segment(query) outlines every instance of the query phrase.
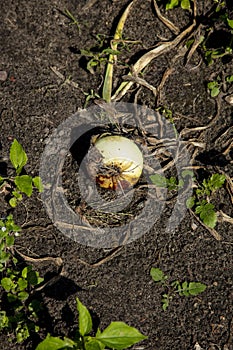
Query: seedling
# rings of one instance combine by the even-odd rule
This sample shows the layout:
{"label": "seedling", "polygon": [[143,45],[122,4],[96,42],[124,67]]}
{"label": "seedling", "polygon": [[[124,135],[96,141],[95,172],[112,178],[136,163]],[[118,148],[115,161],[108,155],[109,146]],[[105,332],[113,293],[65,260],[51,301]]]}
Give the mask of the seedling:
{"label": "seedling", "polygon": [[211,97],[213,97],[213,98],[218,96],[220,92],[220,89],[218,81],[212,81],[208,83],[207,86],[210,92]]}
{"label": "seedling", "polygon": [[233,75],[228,76],[226,78],[226,82],[229,83],[233,83]]}
{"label": "seedling", "polygon": [[187,10],[191,10],[191,2],[189,2],[193,0],[167,0],[166,3],[166,10],[170,10],[176,7],[180,6],[182,9]]}
{"label": "seedling", "polygon": [[[13,253],[15,238],[22,229],[14,222],[12,214],[0,220],[0,270],[1,274],[0,285],[3,291],[3,295],[4,303],[2,303],[0,313],[0,331],[6,331],[9,335],[9,339],[15,337],[19,344],[29,337],[32,332],[36,332],[40,329],[36,326],[37,314],[40,308],[40,303],[36,300],[31,298],[31,292],[35,286],[41,283],[43,279],[39,277],[38,272],[34,271],[31,266],[23,266],[19,264]],[[11,163],[14,168],[16,173],[16,177],[0,177],[0,183],[3,193],[10,193],[12,197],[9,202],[12,207],[16,206],[18,202],[23,200],[23,193],[30,197],[34,187],[42,192],[42,185],[39,177],[32,177],[28,175],[22,175],[23,168],[27,164],[28,158],[22,146],[14,139],[10,149],[10,159]]]}
{"label": "seedling", "polygon": [[[222,187],[225,181],[225,176],[222,174],[214,174],[208,179],[204,179],[202,183],[198,185],[194,192],[195,194],[187,200],[186,204],[188,208],[194,208],[195,213],[199,215],[204,224],[211,228],[214,228],[217,222],[217,214],[215,210],[214,204],[210,202],[211,198],[216,191]],[[150,176],[152,183],[157,186],[166,188],[171,191],[177,191],[184,186],[185,180],[187,176],[194,178],[193,176],[193,172],[189,170],[186,170],[181,173],[181,177],[179,181],[174,177],[167,178],[159,174],[154,174]]]}
{"label": "seedling", "polygon": [[0,285],[4,292],[6,300],[0,311],[0,331],[5,330],[14,334],[17,342],[20,343],[29,337],[32,332],[36,332],[40,329],[36,324],[38,312],[40,308],[40,304],[36,299],[31,299],[30,294],[33,287],[41,283],[43,279],[39,277],[38,272],[34,271],[30,265],[20,269],[17,259],[13,255],[11,250],[14,245],[15,236],[18,236],[21,228],[15,224],[12,215],[8,215],[4,220],[0,220],[0,269],[2,276],[0,280]]}
{"label": "seedling", "polygon": [[226,4],[225,1],[219,0],[214,0],[214,1],[217,5],[216,10],[214,11],[218,12],[224,8],[225,8]]}
{"label": "seedling", "polygon": [[170,178],[166,178],[165,176],[158,174],[154,174],[150,176],[150,180],[151,180],[153,184],[159,187],[163,187],[168,189],[169,191],[178,190],[184,186],[185,179],[187,176],[191,177],[189,176],[193,177],[193,172],[189,170],[184,170],[181,174],[181,179],[177,180],[176,177],[171,176]]}
{"label": "seedling", "polygon": [[[15,237],[15,236],[19,235],[21,228],[14,223],[12,215],[8,215],[4,220],[0,220],[0,272],[4,272],[6,270],[7,264],[11,258],[12,256],[10,253],[10,248],[14,245]],[[13,262],[16,263],[16,261]]]}
{"label": "seedling", "polygon": [[[211,97],[213,98],[218,96],[224,83],[224,82],[221,81],[220,77],[217,77],[217,79],[208,83],[207,86],[208,90],[209,89]],[[226,85],[229,84],[231,84],[233,81],[233,77],[232,75],[225,77],[225,81]]]}
{"label": "seedling", "polygon": [[102,68],[104,67],[108,60],[108,56],[109,54],[118,55],[120,54],[120,51],[114,50],[108,47],[108,48],[103,49],[100,51],[95,51],[92,49],[85,49],[87,50],[81,49],[81,54],[86,57],[88,58],[87,69],[91,74],[95,74],[95,69]]}
{"label": "seedling", "polygon": [[100,94],[95,93],[93,89],[91,89],[90,92],[84,92],[84,94],[86,97],[84,105],[84,108],[86,108],[88,104],[91,100],[95,100],[97,98],[102,98],[98,95]]}
{"label": "seedling", "polygon": [[35,324],[38,320],[38,313],[41,309],[40,302],[35,299],[31,300],[30,295],[31,289],[43,281],[39,276],[38,272],[34,271],[31,266],[27,266],[21,271],[19,270],[7,269],[6,277],[3,277],[0,282],[1,286],[5,291],[7,298],[5,310],[0,310],[0,330],[6,330],[14,333],[17,343],[20,343],[27,339],[31,334],[39,331],[39,327]]}
{"label": "seedling", "polygon": [[232,29],[233,29],[233,18],[232,20],[227,17],[226,19],[227,21],[228,26]]}
{"label": "seedling", "polygon": [[58,337],[53,337],[49,335],[37,346],[36,350],[58,350],[65,349],[88,350],[102,350],[107,347],[111,349],[119,350],[128,348],[134,344],[147,338],[136,329],[127,325],[123,322],[113,322],[105,329],[101,332],[99,328],[98,329],[95,336],[88,335],[92,332],[92,319],[90,314],[88,310],[81,302],[77,297],[77,309],[79,314],[78,323],[78,329],[77,334],[74,340],[67,338],[62,339]]}
{"label": "seedling", "polygon": [[[206,63],[210,65],[216,60],[232,54],[233,34],[232,30],[233,28],[233,19],[230,19],[226,11],[226,2],[221,0],[213,0],[215,4],[210,14],[209,19],[209,27],[206,28],[206,38],[202,39],[201,45]],[[222,22],[222,26],[225,32],[227,32],[229,39],[223,41],[223,45],[219,44],[219,47],[215,47],[211,48],[208,47],[208,41],[209,37],[208,32],[214,35],[214,31],[215,25],[219,20]]]}
{"label": "seedling", "polygon": [[19,202],[23,200],[23,194],[25,194],[29,197],[31,196],[34,188],[36,188],[39,192],[43,191],[41,180],[38,176],[34,177],[27,175],[22,174],[23,168],[27,164],[28,158],[21,144],[15,139],[12,144],[10,150],[10,161],[14,168],[16,173],[15,177],[0,177],[0,188],[2,187],[6,193],[10,193],[11,197],[9,203],[11,207],[15,207]]}
{"label": "seedling", "polygon": [[172,282],[169,282],[169,276],[165,275],[163,271],[162,270],[158,268],[152,267],[150,271],[150,274],[152,278],[156,283],[161,285],[164,289],[161,300],[163,310],[166,311],[168,307],[170,302],[177,293],[181,296],[187,296],[185,297],[195,296],[199,295],[201,293],[206,289],[206,285],[202,283],[198,282],[186,282],[188,281],[181,282],[177,280]]}
{"label": "seedling", "polygon": [[215,228],[217,221],[217,215],[214,204],[211,203],[210,200],[214,193],[223,186],[226,179],[223,174],[214,174],[208,179],[204,179],[202,183],[196,188],[194,196],[189,198],[186,203],[188,208],[194,208],[195,213],[199,215],[204,224],[211,228]]}
{"label": "seedling", "polygon": [[220,58],[222,58],[227,55],[232,54],[232,48],[229,46],[224,47],[226,48],[212,49],[208,50],[204,44],[202,47],[204,51],[204,53],[205,59],[208,65],[210,65],[216,60]]}
{"label": "seedling", "polygon": [[73,14],[67,9],[64,12],[64,14],[67,18],[71,20],[71,24],[70,22],[71,25],[76,25],[79,33],[80,33],[81,29],[79,28],[81,27],[80,24]]}

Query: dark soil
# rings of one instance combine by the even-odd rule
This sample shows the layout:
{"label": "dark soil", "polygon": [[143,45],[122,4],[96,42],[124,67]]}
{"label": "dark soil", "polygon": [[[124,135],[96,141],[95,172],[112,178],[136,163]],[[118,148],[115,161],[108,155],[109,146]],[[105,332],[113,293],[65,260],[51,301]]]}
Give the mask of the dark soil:
{"label": "dark soil", "polygon": [[[77,327],[76,296],[86,305],[93,315],[96,327],[104,328],[112,321],[123,321],[141,331],[149,339],[131,348],[150,350],[198,350],[198,345],[205,350],[233,350],[233,260],[233,230],[230,222],[218,222],[216,229],[222,239],[218,241],[188,210],[184,219],[174,232],[166,233],[164,223],[171,213],[172,209],[168,202],[161,217],[150,231],[130,244],[126,245],[114,256],[95,267],[82,264],[80,259],[92,265],[110,254],[109,250],[87,247],[65,237],[50,221],[39,195],[34,195],[13,211],[2,198],[0,203],[1,217],[12,211],[16,221],[24,229],[16,243],[17,250],[30,257],[60,257],[63,262],[62,271],[52,264],[35,263],[35,266],[48,281],[54,275],[59,276],[38,293],[38,299],[44,302],[45,312],[38,337],[21,344],[9,343],[5,333],[0,334],[0,350],[13,349],[35,349],[37,343],[49,333],[55,336],[73,336]],[[100,68],[92,75],[86,68],[86,58],[80,54],[80,50],[96,47],[96,34],[113,35],[112,29],[128,1],[122,0],[100,0],[84,11],[85,0],[36,1],[10,0],[2,2],[0,17],[0,70],[7,73],[0,83],[1,146],[1,170],[11,174],[12,170],[9,160],[9,149],[14,137],[22,144],[28,155],[27,173],[35,176],[39,174],[40,158],[45,147],[47,138],[61,123],[85,105],[85,92],[95,91],[100,94],[104,70]],[[230,54],[208,66],[199,47],[185,66],[184,54],[174,61],[177,50],[172,51],[153,60],[142,77],[156,88],[159,84],[167,67],[171,66],[173,71],[165,82],[157,102],[151,91],[143,87],[137,97],[137,103],[152,108],[165,107],[173,112],[173,120],[178,131],[207,125],[214,119],[210,128],[204,131],[194,131],[183,136],[186,141],[191,138],[205,143],[205,148],[190,147],[191,155],[195,152],[194,171],[199,181],[219,171],[233,177],[232,158],[233,150],[229,146],[232,139],[233,118],[232,107],[224,98],[232,93],[232,85],[224,85],[220,94],[216,99],[211,98],[207,90],[207,82],[220,78],[220,82],[232,73],[233,58]],[[132,64],[146,51],[165,38],[171,40],[174,36],[156,16],[149,1],[138,1],[132,10],[125,26],[124,36],[128,39],[142,42],[130,46],[130,51],[124,50],[114,80],[114,86],[118,87],[122,76],[128,71],[122,63]],[[162,287],[155,284],[150,278],[150,270],[152,266],[161,268],[173,280],[199,281],[207,285],[206,291],[196,297],[174,297],[167,311],[163,312],[161,306]],[[231,33],[219,19],[213,21],[209,18],[213,1],[198,0],[198,19],[204,24],[202,30],[209,26],[213,29],[208,44],[210,48],[221,46]],[[78,199],[72,196],[76,165],[70,154],[63,169],[63,179],[70,205],[78,205]],[[233,212],[229,189],[226,185],[215,197],[217,211],[221,209],[232,218]],[[192,14],[177,8],[165,14],[182,30],[192,22]],[[80,30],[63,14],[67,8],[80,22]],[[131,90],[122,100],[126,102],[134,102],[137,90]],[[228,17],[232,18],[232,5],[229,0],[227,9]],[[143,233],[147,227],[140,227]]]}

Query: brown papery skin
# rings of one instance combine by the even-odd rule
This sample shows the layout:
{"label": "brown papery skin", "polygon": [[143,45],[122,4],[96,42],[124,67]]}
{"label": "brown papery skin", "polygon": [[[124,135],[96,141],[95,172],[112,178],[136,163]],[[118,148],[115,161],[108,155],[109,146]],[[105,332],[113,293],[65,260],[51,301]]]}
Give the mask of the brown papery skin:
{"label": "brown papery skin", "polygon": [[133,184],[124,179],[119,177],[120,176],[110,176],[98,175],[96,178],[96,183],[101,187],[107,189],[117,191],[115,190],[123,189],[125,190],[130,188],[134,185]]}

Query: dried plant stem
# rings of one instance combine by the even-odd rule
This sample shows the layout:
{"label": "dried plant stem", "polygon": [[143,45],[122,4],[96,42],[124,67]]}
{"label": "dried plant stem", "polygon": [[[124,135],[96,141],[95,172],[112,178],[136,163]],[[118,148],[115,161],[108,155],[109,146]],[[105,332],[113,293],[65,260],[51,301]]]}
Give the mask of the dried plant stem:
{"label": "dried plant stem", "polygon": [[154,7],[156,12],[157,16],[163,24],[176,35],[178,35],[180,31],[178,27],[174,25],[171,21],[164,17],[161,13],[156,0],[153,0]]}
{"label": "dried plant stem", "polygon": [[[138,74],[154,59],[167,52],[175,48],[187,35],[191,33],[191,32],[194,28],[196,24],[196,23],[195,19],[192,24],[172,41],[164,42],[157,46],[156,47],[145,54],[133,65],[132,70],[134,73]],[[112,97],[112,101],[118,101],[124,96],[134,83],[135,82],[129,81],[131,82],[123,82],[119,87],[116,92]],[[130,72],[129,75],[133,75]]]}

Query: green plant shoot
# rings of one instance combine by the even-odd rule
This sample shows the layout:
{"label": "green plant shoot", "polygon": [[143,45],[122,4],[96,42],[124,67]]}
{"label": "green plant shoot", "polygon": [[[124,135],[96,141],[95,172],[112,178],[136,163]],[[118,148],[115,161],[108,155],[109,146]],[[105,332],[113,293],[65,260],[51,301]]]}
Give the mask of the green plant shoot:
{"label": "green plant shoot", "polygon": [[92,330],[92,319],[90,314],[87,308],[83,305],[79,299],[77,299],[77,308],[79,315],[78,323],[79,327],[78,332],[78,340],[72,340],[67,338],[61,339],[57,337],[53,337],[49,335],[37,346],[36,350],[60,350],[64,348],[68,349],[87,350],[102,350],[106,348],[106,347],[117,350],[122,350],[127,348],[138,342],[147,338],[147,337],[141,334],[138,330],[134,328],[129,326],[123,322],[113,322],[102,332],[98,329],[95,336],[90,336],[89,334]]}
{"label": "green plant shoot", "polygon": [[[110,102],[111,100],[112,93],[113,75],[113,66],[116,59],[116,55],[114,53],[110,53],[106,70],[103,89],[103,95],[102,93],[103,98],[106,102]],[[126,8],[119,21],[117,26],[111,46],[111,47],[113,51],[117,51],[117,48],[119,40],[122,39],[122,35],[125,22],[128,16],[130,10],[134,2],[134,0],[126,7]]]}
{"label": "green plant shoot", "polygon": [[181,283],[182,282],[176,281],[168,283],[168,276],[164,274],[162,270],[158,268],[152,267],[150,271],[150,275],[154,281],[158,284],[162,285],[164,289],[161,300],[163,310],[166,311],[168,307],[170,302],[176,294],[177,292],[180,296],[184,296],[188,297],[192,296],[196,296],[205,291],[206,287],[206,285],[202,283],[198,282],[189,282],[185,281]]}

